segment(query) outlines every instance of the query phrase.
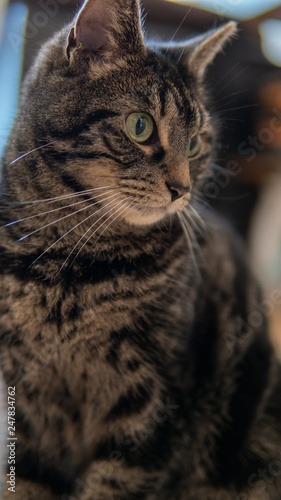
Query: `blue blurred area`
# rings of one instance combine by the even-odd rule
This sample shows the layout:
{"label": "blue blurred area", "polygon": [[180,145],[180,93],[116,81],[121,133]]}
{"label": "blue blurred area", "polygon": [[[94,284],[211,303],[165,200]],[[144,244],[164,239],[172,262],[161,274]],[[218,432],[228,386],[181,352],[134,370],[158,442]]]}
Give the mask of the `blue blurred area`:
{"label": "blue blurred area", "polygon": [[7,139],[11,129],[17,108],[22,65],[24,40],[24,32],[28,9],[23,3],[18,2],[10,5],[7,9],[3,25],[3,34],[1,39],[0,52],[0,97],[1,101],[0,112],[0,158],[1,156]]}
{"label": "blue blurred area", "polygon": [[261,14],[273,8],[277,7],[281,5],[281,0],[173,0],[179,3],[181,3],[194,6],[194,7],[203,8],[207,9],[219,15],[224,15],[231,18],[239,20],[250,18]]}
{"label": "blue blurred area", "polygon": [[261,37],[261,44],[263,52],[266,58],[273,64],[277,66],[281,67],[281,19],[267,19],[260,23],[259,28],[260,33]]}

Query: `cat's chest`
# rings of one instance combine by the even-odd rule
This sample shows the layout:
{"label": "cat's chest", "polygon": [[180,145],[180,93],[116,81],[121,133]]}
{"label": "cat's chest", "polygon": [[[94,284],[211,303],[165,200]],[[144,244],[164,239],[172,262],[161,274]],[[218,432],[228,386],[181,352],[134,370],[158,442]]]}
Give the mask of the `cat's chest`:
{"label": "cat's chest", "polygon": [[55,283],[31,280],[24,283],[16,276],[11,275],[3,276],[1,282],[1,329],[17,341],[21,340],[28,352],[32,353],[32,364],[40,366],[52,365],[58,370],[65,370],[63,359],[69,358],[68,366],[73,364],[73,360],[79,350],[83,365],[106,361],[119,370],[136,365],[135,352],[151,360],[159,353],[177,348],[179,330],[183,330],[192,322],[195,310],[196,290],[188,285],[188,280],[180,268],[175,275],[175,263],[171,260],[170,265],[148,273],[145,267],[141,267],[137,270],[123,267],[118,270],[108,264],[105,276],[84,273],[84,279]]}
{"label": "cat's chest", "polygon": [[[46,412],[45,418],[54,423],[46,431],[46,435],[50,432],[50,442],[55,440],[59,449],[59,443],[63,442],[81,452],[85,458],[94,452],[110,434],[119,442],[125,432],[133,436],[138,428],[142,433],[146,422],[150,422],[154,414],[167,419],[166,412],[177,410],[179,403],[169,399],[167,395],[167,380],[172,389],[174,381],[173,370],[176,366],[175,359],[178,343],[162,325],[154,324],[146,315],[147,304],[137,312],[135,308],[130,306],[116,309],[109,300],[101,320],[98,313],[99,307],[92,298],[87,302],[84,296],[84,306],[82,306],[82,293],[77,299],[75,309],[75,318],[71,315],[67,316],[62,304],[60,322],[56,320],[54,329],[50,320],[41,325],[41,332],[26,344],[25,374],[20,383],[20,393],[30,398],[30,418],[39,437],[41,421],[37,409],[38,403]],[[25,393],[31,389],[37,394],[39,387],[42,400]]]}

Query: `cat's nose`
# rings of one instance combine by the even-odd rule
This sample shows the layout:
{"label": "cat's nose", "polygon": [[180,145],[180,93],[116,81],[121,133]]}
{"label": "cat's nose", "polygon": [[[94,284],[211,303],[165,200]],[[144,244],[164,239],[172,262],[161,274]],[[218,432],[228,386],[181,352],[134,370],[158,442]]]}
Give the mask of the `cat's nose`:
{"label": "cat's nose", "polygon": [[172,202],[182,197],[190,191],[190,186],[184,186],[179,182],[175,182],[169,183],[167,182],[166,184],[171,194],[171,200]]}

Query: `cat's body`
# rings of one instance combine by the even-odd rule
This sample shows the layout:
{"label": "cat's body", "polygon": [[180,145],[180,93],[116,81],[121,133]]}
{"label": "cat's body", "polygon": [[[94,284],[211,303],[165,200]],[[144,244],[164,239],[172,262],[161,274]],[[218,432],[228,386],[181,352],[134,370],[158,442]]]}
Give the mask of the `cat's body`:
{"label": "cat's body", "polygon": [[[274,382],[277,370],[265,332],[265,321],[251,329],[248,319],[262,298],[244,262],[243,251],[231,232],[208,219],[193,227],[194,236],[185,234],[180,213],[212,156],[213,125],[206,110],[202,82],[204,68],[233,30],[232,24],[185,46],[156,52],[146,49],[141,39],[137,1],[124,0],[119,2],[88,0],[67,40],[69,30],[65,30],[45,47],[25,83],[20,111],[3,162],[4,169],[1,206],[1,236],[0,329],[2,370],[7,385],[16,389],[16,494],[5,489],[3,500],[13,494],[15,499],[138,500],[279,500],[281,491],[280,406],[278,389]],[[11,163],[26,151],[37,150]],[[188,63],[180,57],[186,49]],[[192,207],[185,215],[191,222]],[[130,116],[136,125],[132,133]]]}

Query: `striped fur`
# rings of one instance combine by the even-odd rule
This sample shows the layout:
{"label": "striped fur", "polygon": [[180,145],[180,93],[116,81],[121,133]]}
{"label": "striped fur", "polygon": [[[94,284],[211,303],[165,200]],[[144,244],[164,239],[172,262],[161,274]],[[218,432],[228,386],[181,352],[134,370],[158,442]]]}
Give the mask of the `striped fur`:
{"label": "striped fur", "polygon": [[[142,41],[138,0],[87,0],[72,26],[65,28],[44,46],[24,82],[18,116],[3,158],[3,179],[1,195],[1,231],[0,334],[2,371],[7,386],[16,386],[16,499],[25,500],[244,500],[256,498],[264,485],[263,500],[279,500],[281,487],[280,408],[275,363],[267,338],[265,321],[249,332],[245,326],[261,297],[244,260],[243,249],[229,228],[205,214],[201,220],[192,205],[215,149],[216,120],[209,114],[204,82],[204,70],[235,29],[233,23],[178,45],[164,46]],[[155,127],[151,140],[141,145],[131,139],[125,126],[127,114],[140,111],[153,117]],[[187,157],[189,140],[200,133],[203,148],[194,159]],[[175,197],[170,186],[186,187],[185,194]],[[10,498],[5,478],[3,500]],[[267,480],[259,473],[266,469]]]}

